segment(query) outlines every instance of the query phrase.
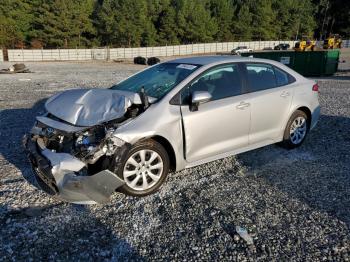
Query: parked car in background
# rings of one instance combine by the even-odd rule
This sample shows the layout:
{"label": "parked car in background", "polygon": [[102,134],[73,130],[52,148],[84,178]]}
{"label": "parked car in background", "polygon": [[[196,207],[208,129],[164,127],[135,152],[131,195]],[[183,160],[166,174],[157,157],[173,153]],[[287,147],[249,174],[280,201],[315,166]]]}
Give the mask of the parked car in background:
{"label": "parked car in background", "polygon": [[286,43],[281,43],[277,45],[274,47],[274,50],[288,50],[290,47],[290,45]]}
{"label": "parked car in background", "polygon": [[47,192],[67,201],[77,203],[105,202],[115,190],[134,196],[145,196],[158,190],[166,178],[170,170],[177,171],[275,143],[279,143],[286,148],[296,148],[302,144],[310,130],[315,127],[319,117],[318,86],[314,81],[307,79],[279,62],[255,58],[224,56],[203,56],[173,60],[150,67],[107,89],[77,89],[65,91],[48,99],[45,105],[46,113],[36,118],[35,125],[24,141],[38,184]]}
{"label": "parked car in background", "polygon": [[234,48],[231,52],[232,55],[240,55],[242,53],[246,53],[253,52],[253,50],[252,49],[247,47],[248,46],[241,46]]}

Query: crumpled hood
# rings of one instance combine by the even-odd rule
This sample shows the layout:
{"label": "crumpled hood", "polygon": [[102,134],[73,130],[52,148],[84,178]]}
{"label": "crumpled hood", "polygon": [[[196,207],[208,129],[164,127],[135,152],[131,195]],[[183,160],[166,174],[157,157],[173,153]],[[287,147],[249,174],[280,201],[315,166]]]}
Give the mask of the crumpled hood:
{"label": "crumpled hood", "polygon": [[48,99],[45,105],[47,111],[51,114],[73,125],[82,126],[93,126],[101,123],[120,118],[124,115],[128,107],[129,107],[133,104],[141,104],[140,96],[136,93],[124,91],[108,89],[75,89],[62,92]]}

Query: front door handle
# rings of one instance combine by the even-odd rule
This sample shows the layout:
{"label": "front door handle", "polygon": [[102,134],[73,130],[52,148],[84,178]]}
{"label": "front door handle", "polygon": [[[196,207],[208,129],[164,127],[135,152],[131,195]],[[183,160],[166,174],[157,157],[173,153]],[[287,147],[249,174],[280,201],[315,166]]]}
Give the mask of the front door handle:
{"label": "front door handle", "polygon": [[280,96],[282,97],[286,97],[290,96],[290,93],[286,91],[282,92]]}
{"label": "front door handle", "polygon": [[244,110],[245,108],[250,106],[250,103],[247,103],[243,101],[241,102],[240,103],[240,104],[236,106],[237,109]]}

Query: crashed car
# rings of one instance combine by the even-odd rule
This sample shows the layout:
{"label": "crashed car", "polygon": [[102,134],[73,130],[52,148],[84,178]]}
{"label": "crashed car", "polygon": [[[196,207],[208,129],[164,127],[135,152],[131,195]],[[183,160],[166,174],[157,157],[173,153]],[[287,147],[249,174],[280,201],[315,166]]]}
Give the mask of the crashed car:
{"label": "crashed car", "polygon": [[274,143],[280,142],[287,148],[294,148],[301,145],[309,131],[315,126],[320,114],[318,99],[318,87],[316,83],[305,78],[284,65],[274,61],[251,58],[219,56],[206,56],[179,59],[152,66],[107,89],[81,89],[69,90],[55,95],[47,100],[45,106],[46,112],[37,118],[34,126],[23,140],[38,183],[43,190],[66,201],[76,203],[105,203],[115,191],[134,196],[145,196],[156,191],[165,180],[170,170],[177,171]]}

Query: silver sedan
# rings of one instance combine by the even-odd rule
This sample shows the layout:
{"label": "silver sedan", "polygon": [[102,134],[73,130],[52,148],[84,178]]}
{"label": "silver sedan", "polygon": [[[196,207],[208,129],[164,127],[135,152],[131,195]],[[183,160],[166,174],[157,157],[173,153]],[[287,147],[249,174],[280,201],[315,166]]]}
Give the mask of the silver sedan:
{"label": "silver sedan", "polygon": [[49,98],[45,104],[46,114],[37,117],[35,125],[24,141],[37,181],[45,191],[67,201],[77,203],[101,203],[107,201],[112,193],[117,191],[134,196],[145,196],[158,190],[166,178],[170,170],[177,171],[275,143],[289,149],[298,147],[302,144],[310,130],[315,127],[319,117],[318,87],[315,82],[307,79],[280,63],[268,60],[227,56],[204,56],[173,60],[150,67],[107,89],[78,89],[66,91]]}

